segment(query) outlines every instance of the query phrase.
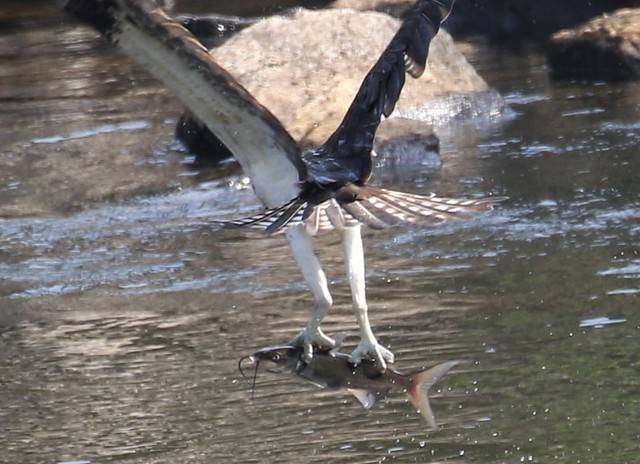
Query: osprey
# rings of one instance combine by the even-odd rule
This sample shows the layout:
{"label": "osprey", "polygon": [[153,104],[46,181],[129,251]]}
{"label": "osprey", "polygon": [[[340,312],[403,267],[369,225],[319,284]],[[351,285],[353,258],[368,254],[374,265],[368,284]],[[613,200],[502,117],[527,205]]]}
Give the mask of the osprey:
{"label": "osprey", "polygon": [[311,360],[314,346],[329,350],[335,342],[323,333],[319,326],[333,304],[326,277],[313,248],[312,236],[334,228],[340,231],[355,315],[360,328],[360,342],[349,359],[356,364],[366,356],[373,358],[382,370],[394,355],[378,342],[370,326],[366,301],[363,247],[360,228],[362,224],[375,228],[383,228],[402,223],[438,223],[451,218],[467,217],[474,212],[491,210],[496,198],[460,200],[404,193],[377,188],[367,184],[372,172],[372,151],[374,136],[382,117],[392,113],[404,84],[406,73],[417,79],[424,72],[430,42],[451,10],[454,0],[418,0],[408,13],[397,33],[364,79],[340,126],[322,146],[303,151],[276,118],[211,57],[207,49],[188,32],[149,0],[66,0],[63,7],[68,13],[93,27],[167,86],[232,152],[249,178],[256,195],[267,208],[266,212],[250,218],[228,221],[229,225],[258,227],[269,233],[284,232],[295,260],[314,296],[314,311],[306,327],[293,341],[294,345],[303,347],[304,359]]}

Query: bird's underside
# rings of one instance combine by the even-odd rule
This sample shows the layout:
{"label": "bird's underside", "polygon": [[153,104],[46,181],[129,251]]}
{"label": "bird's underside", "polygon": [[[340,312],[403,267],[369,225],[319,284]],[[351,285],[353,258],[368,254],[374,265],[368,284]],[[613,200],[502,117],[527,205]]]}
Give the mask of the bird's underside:
{"label": "bird's underside", "polygon": [[320,326],[332,303],[327,280],[313,247],[312,236],[335,228],[341,232],[343,252],[352,295],[353,309],[360,328],[361,341],[352,355],[352,361],[359,362],[364,355],[374,358],[382,369],[394,355],[378,343],[369,323],[365,291],[364,257],[360,229],[361,224],[377,229],[404,223],[434,224],[449,219],[465,218],[476,212],[490,210],[495,199],[459,200],[397,192],[367,185],[372,169],[372,149],[374,136],[382,117],[391,115],[408,74],[417,79],[424,72],[430,42],[451,10],[454,0],[418,0],[383,53],[364,79],[340,126],[322,146],[303,152],[277,119],[242,87],[229,73],[218,65],[194,37],[148,0],[62,0],[65,11],[93,27],[167,86],[233,153],[250,179],[255,193],[268,210],[252,218],[228,221],[230,225],[259,227],[270,233],[284,231],[296,262],[313,294],[314,310],[307,326],[293,342],[303,345],[307,359],[312,356],[314,346],[330,347],[334,342],[322,333]]}

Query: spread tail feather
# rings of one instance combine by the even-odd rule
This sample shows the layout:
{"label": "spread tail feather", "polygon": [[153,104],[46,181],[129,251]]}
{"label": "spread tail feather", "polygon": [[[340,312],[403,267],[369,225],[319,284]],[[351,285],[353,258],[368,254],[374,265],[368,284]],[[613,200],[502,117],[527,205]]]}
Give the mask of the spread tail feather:
{"label": "spread tail feather", "polygon": [[294,199],[285,204],[275,208],[269,209],[257,215],[225,221],[213,221],[227,228],[250,227],[262,230],[269,234],[282,230],[291,222],[299,222],[303,220],[304,208],[307,202],[295,197]]}
{"label": "spread tail feather", "polygon": [[440,364],[431,368],[413,375],[412,377],[413,387],[407,390],[407,396],[416,409],[433,429],[437,429],[437,424],[429,402],[428,393],[429,389],[451,369],[459,363],[459,361],[452,361]]}
{"label": "spread tail feather", "polygon": [[437,224],[449,220],[469,219],[475,213],[493,210],[493,205],[505,199],[504,197],[489,197],[478,199],[456,199],[425,195],[412,194],[368,186],[356,186],[350,183],[348,199],[343,199],[338,190],[336,197],[315,205],[299,198],[294,199],[283,205],[250,217],[219,222],[227,227],[242,227],[246,226],[263,230],[268,234],[279,232],[296,223],[304,222],[308,233],[313,236],[335,229],[353,226],[361,223],[374,229],[382,229],[405,223]]}
{"label": "spread tail feather", "polygon": [[470,218],[473,214],[492,210],[494,204],[504,200],[504,197],[489,197],[478,199],[456,199],[439,197],[434,194],[428,195],[419,195],[366,186],[360,188],[359,201],[344,204],[343,208],[350,214],[366,225],[375,229],[380,229],[404,223],[414,223],[435,224],[450,220]]}

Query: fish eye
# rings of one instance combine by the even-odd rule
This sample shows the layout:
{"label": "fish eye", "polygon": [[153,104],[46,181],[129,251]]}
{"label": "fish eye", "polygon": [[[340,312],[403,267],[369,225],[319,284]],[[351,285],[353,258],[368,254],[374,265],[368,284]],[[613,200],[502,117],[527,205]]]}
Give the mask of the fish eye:
{"label": "fish eye", "polygon": [[278,353],[274,353],[272,357],[272,361],[277,363],[278,362],[280,361],[281,357],[282,356]]}

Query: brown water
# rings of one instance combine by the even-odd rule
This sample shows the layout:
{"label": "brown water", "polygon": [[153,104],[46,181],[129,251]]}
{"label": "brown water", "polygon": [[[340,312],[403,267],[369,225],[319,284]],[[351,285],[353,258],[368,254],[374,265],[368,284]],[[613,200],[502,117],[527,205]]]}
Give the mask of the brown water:
{"label": "brown water", "polygon": [[[0,9],[0,107],[0,459],[6,463],[107,462],[149,463],[274,462],[571,462],[635,463],[640,450],[640,330],[640,229],[639,84],[550,84],[542,56],[534,49],[464,48],[481,73],[504,94],[514,113],[500,120],[441,126],[443,170],[436,172],[412,159],[411,164],[375,173],[389,187],[451,195],[507,195],[511,198],[494,213],[474,221],[430,229],[414,228],[367,234],[368,295],[376,333],[396,354],[400,370],[458,358],[469,362],[438,383],[432,403],[442,429],[430,432],[402,396],[394,395],[367,412],[345,394],[320,390],[283,375],[260,372],[254,400],[236,368],[237,360],[255,348],[288,340],[304,325],[312,305],[282,237],[255,239],[197,225],[205,218],[220,218],[255,210],[256,200],[237,175],[193,166],[174,142],[172,132],[180,107],[164,90],[90,34],[34,1]],[[355,344],[355,329],[336,236],[319,239],[318,248],[331,280],[336,304],[325,326],[328,333],[347,331]],[[609,317],[601,327],[580,327],[582,321]]]}

